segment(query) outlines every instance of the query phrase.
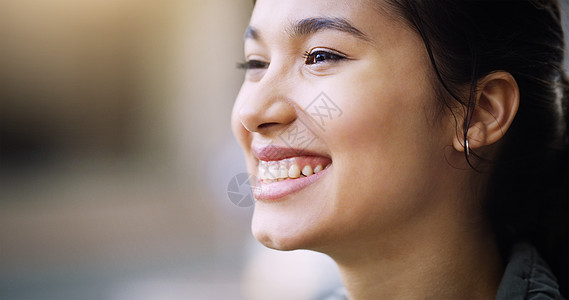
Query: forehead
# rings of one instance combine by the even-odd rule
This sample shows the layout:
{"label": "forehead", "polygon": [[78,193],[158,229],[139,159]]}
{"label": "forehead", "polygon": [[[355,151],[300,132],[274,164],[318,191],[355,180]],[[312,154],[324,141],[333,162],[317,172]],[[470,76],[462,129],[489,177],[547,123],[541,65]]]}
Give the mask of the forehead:
{"label": "forehead", "polygon": [[351,8],[357,8],[364,4],[371,4],[374,0],[288,0],[284,1],[280,0],[257,0],[255,4],[255,9],[262,9],[266,11],[271,10],[275,13],[280,12],[289,12],[293,11],[301,15],[304,13],[309,14],[315,11],[324,11],[331,12],[336,11],[340,12],[349,10]]}
{"label": "forehead", "polygon": [[265,0],[258,0],[255,6],[250,23],[251,28],[256,28],[256,33],[268,35],[281,35],[288,32],[291,26],[300,20],[315,18],[341,19],[346,21],[362,32],[366,35],[376,33],[381,27],[385,28],[388,22],[394,23],[395,18],[389,18],[389,14],[385,8],[383,1],[377,0]]}

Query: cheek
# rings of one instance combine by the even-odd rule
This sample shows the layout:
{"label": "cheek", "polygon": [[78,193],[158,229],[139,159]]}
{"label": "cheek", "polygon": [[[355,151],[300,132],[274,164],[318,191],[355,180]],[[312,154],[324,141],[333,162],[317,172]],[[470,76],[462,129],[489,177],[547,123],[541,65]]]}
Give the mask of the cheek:
{"label": "cheek", "polygon": [[357,145],[359,150],[362,146],[381,147],[385,150],[395,147],[394,143],[399,143],[421,136],[430,130],[425,111],[428,102],[433,101],[432,97],[425,92],[429,87],[425,86],[420,77],[408,76],[404,80],[387,72],[376,72],[371,66],[367,72],[360,72],[356,75],[348,74],[349,81],[339,81],[329,85],[329,96],[343,112],[342,116],[331,122],[329,128],[332,133],[329,138],[332,146],[337,143],[339,148],[345,145]]}
{"label": "cheek", "polygon": [[[425,107],[434,100],[425,90],[429,89],[420,76],[407,76],[406,80],[393,76],[372,76],[363,72],[363,76],[356,76],[356,80],[335,84],[330,91],[331,97],[345,113],[331,124],[326,134],[326,140],[333,153],[334,166],[340,173],[335,179],[336,205],[342,212],[342,217],[351,220],[361,220],[357,223],[377,222],[378,215],[386,222],[391,219],[407,218],[423,205],[412,199],[419,199],[430,190],[428,179],[434,175],[436,166],[445,161],[432,159],[440,150],[440,134],[429,123],[425,113]],[[370,218],[365,222],[366,216]]]}

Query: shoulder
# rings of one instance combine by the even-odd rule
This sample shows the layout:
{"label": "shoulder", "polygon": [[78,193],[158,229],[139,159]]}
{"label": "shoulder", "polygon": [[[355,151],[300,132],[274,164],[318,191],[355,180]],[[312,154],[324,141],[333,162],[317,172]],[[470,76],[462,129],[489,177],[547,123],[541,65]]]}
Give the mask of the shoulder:
{"label": "shoulder", "polygon": [[520,243],[514,245],[496,296],[496,300],[527,299],[532,300],[545,299],[564,299],[560,293],[556,278],[546,263],[540,256],[536,249],[531,245],[527,243]]}

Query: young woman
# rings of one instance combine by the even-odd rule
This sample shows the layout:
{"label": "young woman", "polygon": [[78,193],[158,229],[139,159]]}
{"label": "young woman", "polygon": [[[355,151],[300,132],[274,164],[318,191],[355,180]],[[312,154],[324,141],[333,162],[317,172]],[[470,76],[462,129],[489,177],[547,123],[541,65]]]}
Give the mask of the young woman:
{"label": "young woman", "polygon": [[560,299],[567,290],[567,81],[562,69],[564,48],[559,7],[557,1],[361,0],[258,0],[245,35],[246,77],[235,104],[232,117],[232,128],[243,149],[249,171],[260,179],[253,191],[257,200],[252,223],[253,235],[267,247],[281,250],[310,249],[328,254],[338,264],[349,299]]}

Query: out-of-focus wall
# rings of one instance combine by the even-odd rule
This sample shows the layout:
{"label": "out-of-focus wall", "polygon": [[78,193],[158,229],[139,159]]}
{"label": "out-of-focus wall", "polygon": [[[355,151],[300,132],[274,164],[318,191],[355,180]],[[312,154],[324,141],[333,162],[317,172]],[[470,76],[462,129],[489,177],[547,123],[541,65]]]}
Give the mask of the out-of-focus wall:
{"label": "out-of-focus wall", "polygon": [[248,0],[83,0],[2,0],[0,4],[0,299],[239,299],[239,281],[249,233],[250,208],[238,208],[227,199],[226,188],[231,177],[244,169],[242,158],[230,131],[230,110],[243,76],[234,66],[242,57],[242,38],[253,4]]}

